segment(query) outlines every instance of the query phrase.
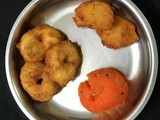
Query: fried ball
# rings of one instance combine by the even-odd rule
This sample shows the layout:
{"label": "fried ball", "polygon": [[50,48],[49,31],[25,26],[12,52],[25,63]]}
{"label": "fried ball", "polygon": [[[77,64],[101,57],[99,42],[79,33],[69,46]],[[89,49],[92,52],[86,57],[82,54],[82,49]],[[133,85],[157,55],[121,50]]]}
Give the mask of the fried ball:
{"label": "fried ball", "polygon": [[96,29],[107,30],[112,28],[113,21],[113,17],[114,15],[113,11],[109,5],[110,4],[106,4],[108,3],[102,1],[94,0],[95,1],[91,1],[85,2],[79,5],[75,10],[75,17],[73,17],[73,18],[75,22],[78,27],[88,27],[94,29]]}
{"label": "fried ball", "polygon": [[46,51],[54,45],[66,39],[64,34],[58,30],[54,28],[47,25],[40,25],[42,26],[37,26],[31,30],[30,30],[23,35],[20,41],[17,45],[17,47],[20,51],[20,52],[23,57],[25,61],[36,62],[42,61],[44,60]]}
{"label": "fried ball", "polygon": [[77,47],[75,44],[68,40],[66,41],[64,41],[54,46],[50,49],[47,51],[45,60],[46,66],[45,70],[49,77],[52,81],[56,81],[61,87],[64,87],[70,80],[74,79],[77,71],[77,69],[81,62],[81,58]]}
{"label": "fried ball", "polygon": [[137,34],[135,29],[136,29],[134,24],[129,21],[124,19],[120,17],[115,17],[114,22],[112,29],[108,30],[97,30],[97,33],[101,39],[102,42],[104,46],[108,47],[109,48],[117,49],[122,47],[130,45],[139,40],[139,38]]}
{"label": "fried ball", "polygon": [[124,75],[118,70],[114,68],[106,68],[104,69],[99,69],[91,72],[87,75],[88,77],[88,81],[83,82],[79,85],[78,92],[80,99],[81,102],[84,107],[91,112],[95,114],[100,114],[104,112],[110,112],[114,109],[121,106],[121,105],[125,103],[125,101],[128,95],[129,88]]}
{"label": "fried ball", "polygon": [[56,82],[50,81],[52,80],[47,79],[46,74],[43,73],[43,68],[46,66],[40,62],[35,62],[35,63],[26,62],[22,68],[21,67],[20,77],[21,83],[24,89],[34,100],[43,102],[44,101],[50,100],[58,91],[59,90],[59,86]]}

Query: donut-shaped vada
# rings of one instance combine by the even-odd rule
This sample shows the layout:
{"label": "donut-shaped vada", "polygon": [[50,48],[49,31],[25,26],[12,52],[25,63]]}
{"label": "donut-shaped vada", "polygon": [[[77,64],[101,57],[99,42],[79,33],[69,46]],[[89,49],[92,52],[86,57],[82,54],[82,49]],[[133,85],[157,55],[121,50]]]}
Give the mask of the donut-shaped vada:
{"label": "donut-shaped vada", "polygon": [[37,26],[34,28],[25,33],[22,37],[20,41],[17,45],[17,47],[20,51],[20,52],[23,57],[25,61],[36,62],[42,61],[44,60],[46,51],[54,45],[66,39],[64,34],[58,30],[54,28],[47,25],[40,25],[42,26]]}
{"label": "donut-shaped vada", "polygon": [[79,85],[78,92],[82,105],[88,110],[95,114],[100,114],[104,112],[110,112],[114,109],[121,106],[125,101],[128,95],[129,88],[125,77],[122,72],[114,68],[107,68],[103,69],[99,69],[91,72],[86,76],[88,76],[88,80],[84,82],[83,82]]}
{"label": "donut-shaped vada", "polygon": [[47,78],[46,74],[43,71],[43,69],[45,66],[43,63],[39,62],[32,63],[26,62],[22,68],[21,69],[20,76],[20,80],[22,85],[24,89],[34,100],[43,102],[44,101],[50,100],[58,91],[59,89],[59,85],[55,82],[52,81],[48,79]]}
{"label": "donut-shaped vada", "polygon": [[45,61],[46,65],[45,70],[48,74],[49,78],[53,80],[51,81],[55,81],[62,87],[66,86],[66,85],[70,80],[74,79],[77,72],[77,69],[81,62],[81,58],[77,47],[75,44],[68,40],[66,41],[64,41],[54,46],[50,49],[48,50],[46,54]]}

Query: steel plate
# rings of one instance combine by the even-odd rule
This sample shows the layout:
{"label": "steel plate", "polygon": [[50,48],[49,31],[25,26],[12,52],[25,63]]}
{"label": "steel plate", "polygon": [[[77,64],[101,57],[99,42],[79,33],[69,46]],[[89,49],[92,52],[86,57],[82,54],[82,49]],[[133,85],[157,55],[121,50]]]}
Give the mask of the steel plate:
{"label": "steel plate", "polygon": [[[137,42],[130,46],[126,47],[116,50],[110,49],[103,46],[100,39],[96,33],[95,30],[87,28],[78,28],[75,24],[72,18],[74,15],[74,10],[78,5],[86,0],[35,0],[31,1],[21,13],[17,19],[12,29],[9,37],[7,46],[6,51],[6,70],[8,82],[12,93],[18,105],[24,113],[29,119],[58,120],[56,119],[65,120],[89,120],[93,119],[98,120],[99,118],[118,119],[134,119],[140,112],[143,108],[147,102],[153,90],[156,79],[158,63],[157,49],[154,36],[150,27],[147,21],[143,15],[137,7],[129,0],[115,0],[112,4],[113,8],[117,10],[119,15],[129,19],[137,26],[137,32],[140,37],[140,41]],[[16,43],[20,40],[21,36],[28,30],[33,27],[42,24],[48,24],[64,32],[71,41],[76,42],[80,46],[83,57],[83,61],[78,75],[75,80],[71,81],[65,88],[56,95],[50,101],[41,103],[33,101],[26,93],[23,89],[20,83],[19,76],[20,69],[23,63],[22,58],[16,47]],[[78,89],[79,83],[87,79],[86,74],[96,69],[103,68],[106,67],[114,67],[118,69],[124,73],[128,80],[129,88],[129,95],[127,99],[125,104],[120,108],[111,113],[106,113],[100,116],[94,115],[86,110],[81,104],[79,100],[78,93]]]}

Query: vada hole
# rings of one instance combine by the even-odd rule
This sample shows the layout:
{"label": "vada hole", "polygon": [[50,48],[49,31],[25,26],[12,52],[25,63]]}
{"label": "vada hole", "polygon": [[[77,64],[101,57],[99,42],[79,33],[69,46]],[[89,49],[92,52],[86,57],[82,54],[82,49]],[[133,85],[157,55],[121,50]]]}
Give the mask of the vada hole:
{"label": "vada hole", "polygon": [[66,57],[63,62],[66,63],[68,63],[68,61]]}
{"label": "vada hole", "polygon": [[39,43],[40,42],[43,40],[39,39]]}
{"label": "vada hole", "polygon": [[41,35],[37,35],[36,37],[40,43],[42,40],[42,36]]}
{"label": "vada hole", "polygon": [[37,84],[41,84],[43,79],[41,78],[36,81]]}

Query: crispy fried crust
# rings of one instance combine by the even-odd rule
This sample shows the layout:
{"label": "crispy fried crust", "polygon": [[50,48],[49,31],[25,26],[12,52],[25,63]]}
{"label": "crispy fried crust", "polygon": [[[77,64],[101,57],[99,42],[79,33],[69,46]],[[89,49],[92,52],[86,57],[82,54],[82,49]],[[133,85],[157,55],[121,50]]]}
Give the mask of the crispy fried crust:
{"label": "crispy fried crust", "polygon": [[45,61],[46,64],[45,71],[48,75],[48,76],[52,81],[56,81],[61,87],[67,86],[66,85],[70,80],[74,79],[77,71],[77,69],[81,62],[81,58],[77,47],[75,44],[68,40],[66,40],[54,46],[50,49],[47,51]]}
{"label": "crispy fried crust", "polygon": [[112,29],[105,31],[107,30],[97,30],[97,33],[101,39],[102,42],[104,46],[107,46],[109,48],[117,49],[122,47],[130,45],[139,40],[139,38],[136,32],[136,29],[134,24],[129,21],[124,19],[120,17],[115,16],[114,19],[114,23]]}
{"label": "crispy fried crust", "polygon": [[43,71],[43,67],[44,69],[45,65],[39,62],[32,63],[28,62],[26,62],[24,66],[21,68],[20,77],[21,83],[26,92],[31,96],[34,100],[44,102],[42,101],[46,101],[50,99],[57,93],[59,89],[59,85],[55,82],[52,81],[48,79],[47,78],[44,72]]}
{"label": "crispy fried crust", "polygon": [[42,26],[37,26],[31,30],[30,30],[23,35],[20,42],[17,44],[17,48],[19,49],[21,54],[23,57],[25,61],[35,62],[44,60],[45,54],[48,49],[54,45],[66,39],[64,34],[58,30],[54,28],[47,25],[40,25]]}
{"label": "crispy fried crust", "polygon": [[112,28],[113,21],[113,17],[114,15],[113,11],[109,5],[105,2],[96,0],[93,1],[85,2],[79,5],[75,10],[75,17],[73,17],[73,18],[75,22],[78,27],[88,27],[94,29],[96,29],[107,30]]}
{"label": "crispy fried crust", "polygon": [[129,88],[124,75],[118,70],[114,68],[107,68],[103,69],[100,69],[93,71],[86,76],[88,76],[88,80],[84,82],[83,82],[79,85],[78,92],[82,105],[88,110],[95,114],[100,114],[104,112],[110,112],[114,109],[121,106],[125,101],[128,95]]}

